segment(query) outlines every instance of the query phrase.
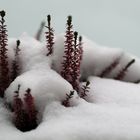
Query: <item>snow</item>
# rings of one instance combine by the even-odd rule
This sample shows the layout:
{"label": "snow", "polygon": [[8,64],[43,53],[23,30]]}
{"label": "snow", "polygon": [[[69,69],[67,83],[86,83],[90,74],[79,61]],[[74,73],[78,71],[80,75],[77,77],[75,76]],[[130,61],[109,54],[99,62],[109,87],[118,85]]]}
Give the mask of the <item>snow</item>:
{"label": "snow", "polygon": [[[35,104],[39,113],[38,118],[39,124],[37,128],[31,131],[26,132],[22,132],[17,129],[12,122],[12,118],[13,114],[4,107],[2,99],[0,102],[0,140],[47,140],[45,139],[52,140],[117,140],[124,139],[122,140],[140,139],[139,128],[140,130],[140,114],[139,110],[140,106],[140,84],[130,83],[139,79],[140,77],[139,70],[140,72],[140,59],[125,52],[121,49],[115,48],[114,49],[94,43],[85,37],[83,37],[83,48],[84,52],[83,57],[81,71],[82,72],[81,77],[89,80],[91,84],[89,92],[85,98],[85,100],[78,97],[77,92],[74,92],[74,96],[70,101],[71,107],[65,107],[60,103],[66,98],[66,94],[73,90],[72,86],[64,79],[60,75],[62,58],[64,49],[64,38],[62,34],[55,37],[54,55],[50,57],[46,57],[46,49],[44,44],[24,33],[23,35],[18,38],[21,42],[20,49],[22,50],[20,53],[20,63],[21,71],[19,76],[10,84],[5,93],[6,102],[12,104],[15,93],[19,84],[21,85],[19,96],[23,99],[26,89],[31,88],[31,93],[35,100]],[[119,71],[125,65],[133,58],[137,61],[129,68],[124,81],[120,81],[112,79]],[[120,58],[120,64],[105,78],[99,78],[98,75],[117,58]],[[8,47],[9,49],[8,55],[10,65],[14,57],[14,50],[17,38],[9,39]]]}

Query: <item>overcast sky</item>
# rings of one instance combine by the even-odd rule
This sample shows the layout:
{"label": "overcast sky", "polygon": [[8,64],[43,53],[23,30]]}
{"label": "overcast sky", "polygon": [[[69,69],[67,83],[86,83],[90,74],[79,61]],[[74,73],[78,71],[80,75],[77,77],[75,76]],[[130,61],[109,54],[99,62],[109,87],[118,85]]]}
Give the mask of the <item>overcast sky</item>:
{"label": "overcast sky", "polygon": [[4,9],[7,13],[6,22],[8,26],[9,37],[18,37],[21,33],[25,31],[32,35],[34,35],[39,26],[41,21],[46,18],[47,13],[52,15],[53,25],[56,33],[61,33],[65,31],[66,16],[72,15],[73,19],[74,29],[80,33],[85,35],[94,41],[98,42],[99,44],[106,45],[112,47],[119,47],[140,57],[140,0],[0,0],[0,10]]}

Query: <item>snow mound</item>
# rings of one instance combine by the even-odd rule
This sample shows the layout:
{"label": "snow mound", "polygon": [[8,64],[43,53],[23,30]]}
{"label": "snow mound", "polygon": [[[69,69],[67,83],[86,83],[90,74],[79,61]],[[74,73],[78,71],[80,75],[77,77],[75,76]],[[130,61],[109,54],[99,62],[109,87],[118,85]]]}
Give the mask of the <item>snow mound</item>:
{"label": "snow mound", "polygon": [[[0,101],[0,140],[21,140],[26,140],[30,139],[37,140],[109,140],[119,140],[140,139],[139,128],[140,130],[140,114],[139,110],[140,106],[140,97],[139,93],[140,89],[140,85],[132,83],[96,77],[108,66],[116,59],[120,58],[120,62],[115,69],[106,78],[112,78],[133,58],[137,59],[134,65],[129,68],[124,81],[137,81],[140,77],[140,59],[125,52],[123,50],[115,48],[113,49],[96,44],[85,37],[83,37],[83,51],[84,51],[81,70],[81,78],[90,80],[90,90],[86,97],[86,101],[78,97],[76,91],[71,101],[72,107],[65,107],[60,103],[66,98],[66,94],[73,90],[71,85],[58,74],[61,70],[61,65],[63,57],[64,47],[64,39],[63,35],[56,36],[54,49],[54,53],[52,57],[47,57],[45,45],[44,44],[25,34],[18,38],[21,40],[20,50],[21,49],[19,61],[20,59],[21,74],[10,84],[5,93],[5,98],[8,103],[12,104],[15,93],[19,84],[21,85],[19,95],[23,100],[26,89],[31,88],[31,93],[35,100],[35,104],[41,116],[41,121],[38,127],[31,131],[24,133],[15,128],[14,124],[12,122],[12,113],[6,110],[1,100]],[[16,39],[9,39],[9,50],[8,54],[10,64],[14,58],[14,49],[16,45]]]}

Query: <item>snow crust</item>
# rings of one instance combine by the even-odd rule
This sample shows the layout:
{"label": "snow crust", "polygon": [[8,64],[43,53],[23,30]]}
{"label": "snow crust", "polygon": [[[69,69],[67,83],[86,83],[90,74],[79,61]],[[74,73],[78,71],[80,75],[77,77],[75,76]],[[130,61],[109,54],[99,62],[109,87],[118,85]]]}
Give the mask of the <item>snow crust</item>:
{"label": "snow crust", "polygon": [[[54,55],[50,57],[46,57],[47,51],[44,44],[36,40],[28,35],[24,34],[19,38],[21,42],[20,49],[22,50],[19,58],[21,70],[20,74],[9,86],[5,93],[5,100],[12,105],[15,89],[16,91],[19,83],[21,87],[19,95],[23,99],[26,89],[31,87],[31,92],[35,100],[36,107],[39,111],[40,116],[38,117],[40,122],[38,127],[34,130],[24,133],[15,128],[14,124],[12,122],[12,113],[7,110],[3,104],[3,100],[0,100],[0,140],[47,140],[118,140],[129,140],[140,139],[139,128],[140,130],[140,114],[139,110],[140,106],[140,85],[138,84],[131,83],[131,81],[137,81],[140,77],[140,59],[125,52],[121,49],[102,46],[91,41],[85,37],[83,37],[83,52],[84,50],[81,72],[82,72],[81,77],[90,80],[90,89],[85,101],[84,99],[79,98],[76,91],[74,92],[74,96],[71,100],[72,107],[64,107],[61,103],[66,97],[66,93],[69,93],[73,89],[71,85],[58,74],[61,70],[61,65],[64,48],[64,38],[62,34],[57,36],[56,37],[54,49]],[[116,75],[122,67],[126,65],[134,57],[136,61],[129,69],[123,81],[119,81],[110,79]],[[120,58],[120,64],[105,78],[101,78],[97,77],[103,70],[113,62],[116,58]],[[14,57],[14,49],[17,39],[9,39],[9,53],[8,51],[10,65]]]}

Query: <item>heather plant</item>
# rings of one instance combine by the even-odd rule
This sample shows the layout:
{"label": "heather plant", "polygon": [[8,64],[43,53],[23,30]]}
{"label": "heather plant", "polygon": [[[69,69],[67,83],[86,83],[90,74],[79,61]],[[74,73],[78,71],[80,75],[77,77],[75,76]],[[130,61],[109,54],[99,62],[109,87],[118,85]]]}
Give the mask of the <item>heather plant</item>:
{"label": "heather plant", "polygon": [[19,66],[19,55],[20,49],[19,48],[20,44],[20,40],[17,40],[16,44],[17,42],[16,47],[14,50],[15,56],[15,58],[12,63],[12,67],[11,70],[12,68],[11,77],[11,81],[15,81],[14,80],[19,74],[20,69]]}
{"label": "heather plant", "polygon": [[49,56],[53,54],[53,50],[54,40],[54,31],[52,27],[51,26],[51,16],[49,15],[48,14],[47,19],[48,24],[49,25],[45,26],[48,30],[49,31],[45,32],[46,36],[47,47],[48,51],[47,56]]}
{"label": "heather plant", "polygon": [[64,46],[65,46],[64,54],[63,58],[64,56],[63,64],[62,62],[62,67],[61,76],[69,82],[77,92],[79,92],[79,88],[80,74],[80,67],[83,53],[82,44],[82,39],[81,35],[79,38],[79,42],[77,41],[78,36],[78,32],[73,32],[72,17],[70,16],[68,16],[67,22],[66,26],[67,25],[65,38],[66,38]]}
{"label": "heather plant", "polygon": [[19,96],[20,85],[18,85],[18,90],[14,92],[17,94],[14,96],[14,101],[13,105],[14,115],[13,121],[15,125],[17,128],[18,129],[24,132],[27,131],[34,129],[37,127],[37,112],[35,108],[34,99],[31,94],[31,90],[29,89],[26,90],[25,98],[24,99],[24,103],[22,100]]}
{"label": "heather plant", "polygon": [[8,37],[7,32],[7,31],[5,23],[5,18],[4,20],[5,15],[5,11],[0,11],[0,18],[1,16],[0,23],[0,96],[2,97],[4,96],[4,92],[7,87],[8,87],[10,82],[9,73],[8,61],[7,58],[8,60],[7,51],[8,51],[7,48],[7,40],[8,42],[7,35]]}
{"label": "heather plant", "polygon": [[119,80],[123,80],[123,79],[125,76],[129,67],[133,64],[135,63],[135,59],[132,59],[131,61],[127,63],[127,65],[123,68],[122,69],[117,75],[118,76],[114,77],[114,79]]}
{"label": "heather plant", "polygon": [[73,96],[74,95],[74,91],[70,91],[70,93],[68,94],[66,94],[66,99],[62,102],[62,106],[63,105],[66,107],[70,107],[71,105],[70,104],[70,100]]}

